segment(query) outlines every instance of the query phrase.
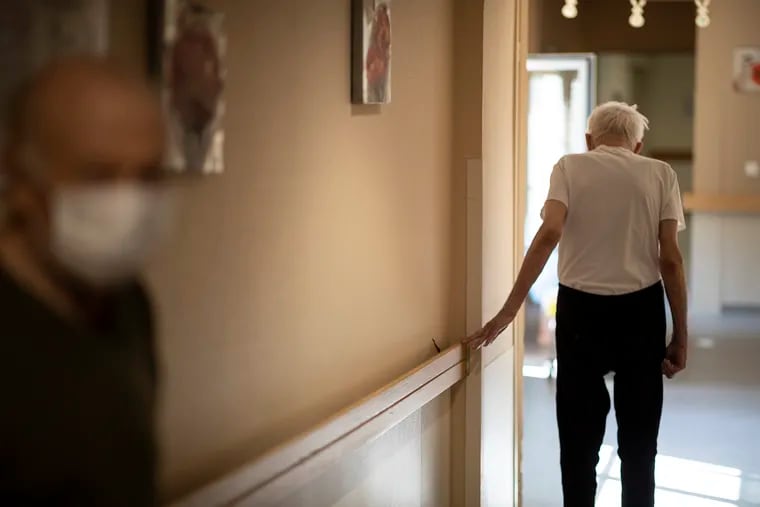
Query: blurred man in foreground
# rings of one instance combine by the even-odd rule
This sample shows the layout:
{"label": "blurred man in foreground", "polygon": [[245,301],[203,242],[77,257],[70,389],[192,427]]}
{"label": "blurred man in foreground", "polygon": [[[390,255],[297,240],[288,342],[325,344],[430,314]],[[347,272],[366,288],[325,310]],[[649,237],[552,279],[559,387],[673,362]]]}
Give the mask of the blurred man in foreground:
{"label": "blurred man in foreground", "polygon": [[51,64],[34,76],[14,99],[5,123],[7,143],[2,148],[3,191],[0,231],[0,324],[3,353],[0,369],[0,397],[4,410],[0,422],[0,505],[110,506],[141,507],[156,504],[154,422],[156,372],[150,303],[136,276],[165,224],[167,201],[160,181],[164,134],[159,105],[143,82],[126,75],[106,62],[93,59],[67,59]]}

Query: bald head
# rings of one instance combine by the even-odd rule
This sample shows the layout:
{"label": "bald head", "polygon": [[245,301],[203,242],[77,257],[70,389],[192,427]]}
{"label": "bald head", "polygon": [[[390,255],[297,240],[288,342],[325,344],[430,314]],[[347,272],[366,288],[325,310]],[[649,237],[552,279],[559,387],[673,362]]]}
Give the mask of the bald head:
{"label": "bald head", "polygon": [[5,165],[12,185],[14,178],[30,171],[54,182],[61,182],[97,179],[142,178],[157,170],[160,164],[163,145],[163,126],[158,102],[144,82],[104,60],[92,58],[67,58],[52,63],[42,69],[25,84],[12,104],[6,127]]}

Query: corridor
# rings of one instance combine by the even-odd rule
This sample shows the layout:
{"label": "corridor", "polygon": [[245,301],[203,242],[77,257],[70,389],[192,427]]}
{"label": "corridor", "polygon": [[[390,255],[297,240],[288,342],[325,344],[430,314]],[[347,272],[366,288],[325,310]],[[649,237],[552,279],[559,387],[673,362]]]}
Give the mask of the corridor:
{"label": "corridor", "polygon": [[[627,297],[664,278],[679,328],[666,368],[686,365],[686,298],[692,325],[687,370],[666,386],[657,475],[657,507],[760,507],[760,270],[756,261],[760,250],[760,0],[713,1],[708,20],[699,0],[651,0],[643,15],[629,0],[154,0],[7,0],[0,18],[5,51],[0,53],[0,115],[0,306],[4,327],[4,416],[0,421],[0,505],[86,505],[104,507],[559,507],[562,503],[552,358],[559,283],[590,294],[586,323],[614,314],[598,332],[658,316],[659,299],[648,310],[631,312]],[[598,507],[620,506],[621,484],[612,413],[599,460]],[[642,352],[652,392],[636,397],[633,415],[659,410],[659,327],[646,328],[651,350]],[[647,484],[636,489],[650,504],[654,416],[638,427]],[[577,354],[584,369],[606,360],[590,345]],[[647,347],[613,335],[626,359]],[[626,297],[613,313],[594,306],[612,293]],[[566,406],[572,424],[587,392],[578,390]],[[755,309],[710,320],[691,317],[739,307]],[[586,459],[585,487],[595,473]]]}

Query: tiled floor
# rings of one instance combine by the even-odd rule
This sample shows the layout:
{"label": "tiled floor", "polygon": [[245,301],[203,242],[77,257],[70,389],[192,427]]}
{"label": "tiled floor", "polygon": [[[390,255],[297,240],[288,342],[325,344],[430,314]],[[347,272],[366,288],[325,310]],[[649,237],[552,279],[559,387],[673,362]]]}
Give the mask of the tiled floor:
{"label": "tiled floor", "polygon": [[[692,324],[692,348],[687,371],[666,386],[665,407],[660,437],[660,456],[658,460],[657,507],[760,507],[760,318],[748,314],[736,319],[725,319],[721,322],[709,319]],[[529,507],[561,507],[560,477],[558,462],[558,445],[553,405],[554,385],[551,379],[525,378],[525,424],[523,454],[524,506]],[[615,415],[610,414],[599,470],[599,492],[598,507],[615,507],[620,505],[619,461],[615,455]],[[541,357],[533,357],[534,373],[542,373]]]}

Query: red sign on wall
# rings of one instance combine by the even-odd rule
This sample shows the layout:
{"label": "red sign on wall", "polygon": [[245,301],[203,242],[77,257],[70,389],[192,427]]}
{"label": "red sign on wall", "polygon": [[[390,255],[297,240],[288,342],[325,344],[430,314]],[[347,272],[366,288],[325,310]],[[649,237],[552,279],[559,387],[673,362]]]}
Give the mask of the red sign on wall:
{"label": "red sign on wall", "polygon": [[760,48],[743,47],[735,49],[734,54],[734,87],[737,91],[744,92],[756,92],[760,93]]}

